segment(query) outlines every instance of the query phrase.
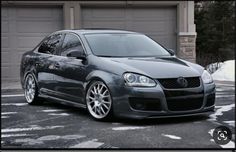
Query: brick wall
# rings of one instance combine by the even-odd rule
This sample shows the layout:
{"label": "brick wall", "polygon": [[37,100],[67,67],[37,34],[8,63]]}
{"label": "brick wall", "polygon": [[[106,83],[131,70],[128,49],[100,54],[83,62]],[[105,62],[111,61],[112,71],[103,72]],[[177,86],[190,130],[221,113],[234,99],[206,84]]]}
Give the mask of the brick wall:
{"label": "brick wall", "polygon": [[177,53],[177,56],[181,58],[191,62],[196,63],[196,35],[179,35],[178,42],[179,40],[179,48],[178,46],[179,50]]}

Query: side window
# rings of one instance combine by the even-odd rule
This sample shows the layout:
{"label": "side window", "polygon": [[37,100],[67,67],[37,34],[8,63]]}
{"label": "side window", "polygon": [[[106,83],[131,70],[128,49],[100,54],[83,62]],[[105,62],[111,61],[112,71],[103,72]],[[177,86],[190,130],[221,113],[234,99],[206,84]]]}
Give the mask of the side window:
{"label": "side window", "polygon": [[47,53],[48,48],[47,47],[47,43],[49,39],[50,38],[48,38],[44,40],[41,44],[38,49],[38,52],[43,53]]}
{"label": "side window", "polygon": [[61,47],[60,46],[63,36],[62,34],[55,34],[51,36],[42,43],[38,50],[38,52],[42,53],[51,54],[56,54],[57,50]]}
{"label": "side window", "polygon": [[82,45],[78,37],[73,34],[66,34],[64,40],[64,41],[62,45],[61,54],[59,55],[64,56],[65,56],[72,51],[77,50],[83,52],[83,50]]}

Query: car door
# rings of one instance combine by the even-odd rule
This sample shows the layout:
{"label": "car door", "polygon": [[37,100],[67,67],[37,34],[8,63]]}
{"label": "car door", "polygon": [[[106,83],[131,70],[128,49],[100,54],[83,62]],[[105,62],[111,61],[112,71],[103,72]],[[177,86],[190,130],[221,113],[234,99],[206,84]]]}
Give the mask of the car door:
{"label": "car door", "polygon": [[63,41],[61,50],[58,53],[59,56],[57,62],[60,68],[57,69],[55,76],[56,85],[54,89],[56,91],[61,95],[61,98],[72,101],[80,103],[84,102],[83,101],[85,92],[84,85],[86,74],[87,61],[86,60],[78,59],[73,57],[69,57],[67,56],[71,51],[75,51],[75,50],[80,52],[85,53],[81,42],[79,36],[73,33],[66,33],[65,36],[64,41]]}
{"label": "car door", "polygon": [[47,38],[39,45],[38,50],[37,56],[35,63],[36,71],[38,79],[38,84],[40,89],[39,91],[44,94],[51,95],[53,95],[53,89],[55,85],[55,80],[54,78],[55,72],[57,68],[57,64],[56,60],[57,60],[56,56],[57,50],[61,48],[62,41],[63,39],[63,35],[62,33],[58,33],[52,35]]}

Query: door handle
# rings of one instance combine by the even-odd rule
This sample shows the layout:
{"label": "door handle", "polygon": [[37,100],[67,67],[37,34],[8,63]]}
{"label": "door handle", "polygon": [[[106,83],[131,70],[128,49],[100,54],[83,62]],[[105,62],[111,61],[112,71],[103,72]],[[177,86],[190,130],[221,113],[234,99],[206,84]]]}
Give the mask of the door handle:
{"label": "door handle", "polygon": [[60,64],[59,63],[55,63],[54,66],[57,70],[58,69],[60,68]]}
{"label": "door handle", "polygon": [[41,65],[41,63],[39,62],[35,62],[35,66],[37,67]]}

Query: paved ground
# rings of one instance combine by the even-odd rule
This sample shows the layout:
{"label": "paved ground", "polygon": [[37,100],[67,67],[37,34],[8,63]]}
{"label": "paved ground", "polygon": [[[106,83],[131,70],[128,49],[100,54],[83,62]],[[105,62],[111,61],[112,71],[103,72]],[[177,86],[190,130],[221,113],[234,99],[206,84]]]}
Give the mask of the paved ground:
{"label": "paved ground", "polygon": [[[235,95],[234,85],[230,83],[221,83],[217,84],[216,112],[209,116],[200,116],[176,118],[155,119],[139,121],[135,120],[119,120],[117,119],[111,122],[97,122],[92,119],[85,110],[64,106],[57,104],[46,102],[41,105],[35,106],[31,106],[27,105],[21,92],[5,91],[2,96],[1,109],[1,138],[2,136],[1,144],[2,148],[230,148],[234,147],[235,139]],[[223,146],[217,145],[213,140],[211,134],[213,129],[220,125],[224,125],[230,128],[233,133],[233,138],[231,142]]]}

